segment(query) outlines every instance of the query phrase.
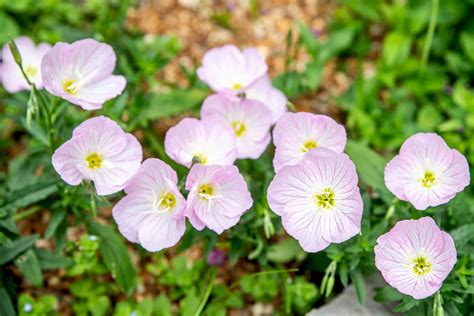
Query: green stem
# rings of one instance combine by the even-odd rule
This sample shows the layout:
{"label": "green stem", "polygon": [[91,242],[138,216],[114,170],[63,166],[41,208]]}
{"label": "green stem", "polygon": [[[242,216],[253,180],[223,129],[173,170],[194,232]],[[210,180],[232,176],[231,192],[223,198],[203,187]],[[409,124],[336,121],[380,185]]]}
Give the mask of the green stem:
{"label": "green stem", "polygon": [[215,267],[212,267],[210,272],[209,283],[202,299],[195,313],[195,316],[200,316],[208,300],[213,288],[215,281],[216,274],[216,270]]}
{"label": "green stem", "polygon": [[15,222],[21,221],[21,220],[25,219],[34,214],[42,209],[40,206],[33,206],[27,210],[16,214],[12,217]]}
{"label": "green stem", "polygon": [[439,0],[432,0],[432,2],[431,15],[425,43],[423,49],[420,70],[420,74],[423,74],[425,70],[427,63],[432,44],[437,22],[439,10]]}

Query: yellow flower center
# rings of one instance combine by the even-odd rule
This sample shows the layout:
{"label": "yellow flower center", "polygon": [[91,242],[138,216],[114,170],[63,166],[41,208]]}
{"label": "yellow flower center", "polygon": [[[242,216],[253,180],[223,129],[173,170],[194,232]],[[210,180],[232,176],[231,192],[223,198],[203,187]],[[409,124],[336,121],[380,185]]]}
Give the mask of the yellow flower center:
{"label": "yellow flower center", "polygon": [[316,202],[317,206],[321,208],[330,209],[334,207],[335,205],[335,196],[334,191],[330,188],[325,188],[322,193],[318,194],[315,195]]}
{"label": "yellow flower center", "polygon": [[309,140],[304,143],[302,148],[301,149],[302,152],[305,153],[309,151],[310,149],[315,148],[317,147],[317,143],[311,140]]}
{"label": "yellow flower center", "polygon": [[160,201],[161,199],[160,205],[159,203],[160,208],[167,209],[172,209],[176,204],[176,199],[173,193],[169,192],[167,192],[161,197]]}
{"label": "yellow flower center", "polygon": [[38,69],[36,67],[32,66],[27,66],[25,70],[25,71],[29,78],[30,77],[35,77],[38,73]]}
{"label": "yellow flower center", "polygon": [[422,186],[429,189],[430,188],[434,185],[436,181],[436,177],[434,173],[432,171],[428,170],[427,170],[424,175],[423,179],[421,179],[421,182]]}
{"label": "yellow flower center", "polygon": [[95,152],[91,153],[85,158],[89,168],[93,170],[96,169],[101,168],[103,160],[102,156]]}
{"label": "yellow flower center", "polygon": [[240,83],[236,83],[232,85],[232,89],[235,90],[239,90],[243,87],[242,86]]}
{"label": "yellow flower center", "polygon": [[63,81],[63,90],[69,94],[73,95],[77,95],[78,91],[78,87],[74,80],[70,79],[68,79]]}
{"label": "yellow flower center", "polygon": [[241,137],[246,131],[246,126],[243,122],[235,121],[231,123],[233,129],[237,137]]}
{"label": "yellow flower center", "polygon": [[429,262],[427,258],[423,256],[420,256],[412,260],[415,265],[414,264],[413,269],[414,273],[419,276],[424,275],[430,272],[432,264]]}
{"label": "yellow flower center", "polygon": [[211,184],[207,183],[203,184],[201,184],[198,188],[198,193],[201,197],[205,199],[213,195],[214,191],[214,189]]}

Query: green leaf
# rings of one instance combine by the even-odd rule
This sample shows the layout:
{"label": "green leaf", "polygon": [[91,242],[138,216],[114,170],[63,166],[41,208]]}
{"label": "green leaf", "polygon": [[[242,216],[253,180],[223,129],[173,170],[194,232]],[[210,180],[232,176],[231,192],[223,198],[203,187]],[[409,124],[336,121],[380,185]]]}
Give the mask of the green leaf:
{"label": "green leaf", "polygon": [[402,300],[405,296],[399,292],[395,289],[389,286],[385,286],[385,287],[378,289],[377,288],[376,294],[374,298],[377,302],[394,302]]}
{"label": "green leaf", "polygon": [[464,52],[471,62],[474,62],[474,34],[463,32],[460,37],[460,40],[461,46]]}
{"label": "green leaf", "polygon": [[38,258],[40,265],[43,270],[48,270],[53,269],[64,268],[70,266],[73,262],[73,260],[51,252],[45,249],[35,249],[35,252]]}
{"label": "green leaf", "polygon": [[171,116],[185,111],[189,111],[197,108],[205,97],[208,91],[201,89],[182,90],[177,89],[170,92],[153,95],[149,104],[143,112],[139,115],[139,119],[150,120]]}
{"label": "green leaf", "polygon": [[10,38],[14,38],[18,36],[20,32],[19,28],[15,20],[6,14],[0,11],[0,43],[2,44],[7,42]]}
{"label": "green leaf", "polygon": [[155,300],[154,305],[154,310],[156,314],[156,316],[171,316],[172,314],[171,309],[172,311],[172,307],[170,302],[166,296],[162,294],[160,294],[158,298]]}
{"label": "green leaf", "polygon": [[22,274],[35,286],[38,287],[42,285],[42,278],[43,280],[40,264],[37,257],[35,253],[31,248],[23,254],[15,259],[15,264],[19,269]]}
{"label": "green leaf", "polygon": [[301,252],[305,253],[301,248],[296,240],[292,238],[289,238],[279,243],[271,245],[268,249],[267,256],[268,260],[277,263],[286,263],[296,259]]}
{"label": "green leaf", "polygon": [[6,290],[4,287],[0,287],[0,315],[5,316],[14,316],[16,315],[11,299]]}
{"label": "green leaf", "polygon": [[362,274],[359,269],[355,271],[351,271],[350,273],[351,279],[355,287],[356,292],[358,300],[361,305],[365,304],[367,298],[367,294]]}
{"label": "green leaf", "polygon": [[0,246],[0,265],[4,264],[14,259],[21,254],[34,245],[34,243],[38,240],[39,236],[36,234],[34,234],[29,236],[18,239],[12,242],[8,247]]}
{"label": "green leaf", "polygon": [[384,169],[386,164],[386,160],[364,144],[355,141],[349,140],[346,146],[346,151],[354,163],[357,169],[357,172],[363,182],[377,191],[386,202],[390,203],[393,199],[392,195],[385,186],[384,179]]}
{"label": "green leaf", "polygon": [[382,53],[382,59],[385,65],[391,68],[401,64],[406,61],[409,56],[411,47],[411,38],[401,33],[396,32],[392,32],[385,36]]}
{"label": "green leaf", "polygon": [[393,311],[396,313],[402,313],[406,312],[419,305],[420,301],[412,298],[410,297],[405,297],[402,303],[401,303],[395,307]]}
{"label": "green leaf", "polygon": [[63,222],[66,217],[66,213],[63,209],[58,211],[54,212],[49,223],[44,235],[45,239],[50,239],[55,233],[60,224]]}
{"label": "green leaf", "polygon": [[59,180],[50,181],[52,180],[31,185],[27,187],[20,190],[11,192],[7,200],[4,204],[0,206],[0,210],[3,209],[15,209],[24,207],[40,201],[53,194],[57,192],[57,184]]}
{"label": "green leaf", "polygon": [[127,249],[122,238],[118,235],[112,227],[99,224],[95,222],[89,221],[87,225],[89,233],[99,237],[99,245],[100,252],[108,269],[116,280],[119,286],[128,294],[132,292],[136,283],[136,271],[133,266]]}

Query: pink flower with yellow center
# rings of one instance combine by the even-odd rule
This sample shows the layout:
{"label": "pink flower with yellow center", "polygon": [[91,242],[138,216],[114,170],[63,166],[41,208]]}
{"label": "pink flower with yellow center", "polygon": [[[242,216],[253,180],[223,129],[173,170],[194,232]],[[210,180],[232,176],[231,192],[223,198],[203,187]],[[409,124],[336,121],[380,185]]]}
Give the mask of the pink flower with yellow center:
{"label": "pink flower with yellow center", "polygon": [[245,181],[236,166],[219,166],[215,165],[205,166],[198,164],[192,167],[186,179],[186,188],[189,192],[187,199],[187,208],[186,213],[191,223],[196,229],[202,230],[205,226],[219,234],[225,230],[237,224],[242,214],[252,206],[253,202]]}
{"label": "pink flower with yellow center", "polygon": [[185,231],[185,213],[186,201],[177,187],[178,179],[175,171],[162,161],[158,159],[151,158],[144,161],[137,173],[128,183],[124,190],[126,194],[115,206],[112,212],[119,230],[126,239],[132,242],[139,243],[149,251],[155,252],[175,245],[181,238]]}
{"label": "pink flower with yellow center", "polygon": [[287,113],[283,115],[276,125],[273,132],[273,138],[276,149],[273,163],[276,173],[285,166],[298,164],[310,149],[315,148],[324,148],[329,149],[337,153],[343,153],[347,139],[345,128],[328,116],[302,112],[296,113]]}
{"label": "pink flower with yellow center", "polygon": [[240,51],[235,45],[224,45],[224,46],[211,49],[205,53],[202,61],[202,65],[197,69],[197,76],[210,87],[214,91],[220,93],[224,93],[228,95],[237,95],[243,92],[252,84],[266,73],[268,68],[262,55],[254,48],[250,48]]}
{"label": "pink flower with yellow center", "polygon": [[418,133],[407,139],[402,146],[399,154],[388,163],[385,169],[385,183],[389,190],[401,200],[408,201],[418,210],[424,210],[430,207],[444,204],[455,197],[456,193],[461,192],[470,182],[469,166],[467,160],[461,153],[454,149],[449,148],[442,138],[436,134],[432,133]]}
{"label": "pink flower with yellow center", "polygon": [[201,116],[203,119],[210,118],[222,119],[225,123],[233,129],[236,137],[236,142],[237,158],[242,159],[247,158],[256,159],[260,157],[267,147],[271,140],[270,131],[272,120],[271,112],[267,109],[265,105],[258,101],[245,99],[231,99],[221,95],[216,94],[210,96],[205,100],[201,110]]}
{"label": "pink flower with yellow center", "polygon": [[267,197],[270,207],[277,215],[281,216],[282,224],[288,234],[297,239],[304,250],[308,252],[316,252],[324,249],[332,243],[340,243],[349,239],[360,232],[363,204],[358,186],[358,178],[354,164],[346,154],[334,152],[324,148],[316,148],[309,151],[305,158],[297,164],[284,167],[275,175],[268,188]]}
{"label": "pink flower with yellow center", "polygon": [[194,159],[198,159],[201,164],[205,165],[209,164],[220,165],[229,165],[233,164],[236,158],[236,137],[233,129],[220,119],[210,118],[200,120],[192,118],[185,118],[176,125],[168,130],[165,136],[165,150],[168,156],[176,162],[185,166],[190,167]]}
{"label": "pink flower with yellow center", "polygon": [[416,220],[404,220],[399,222],[387,233],[379,237],[375,249],[375,263],[387,282],[402,293],[411,296],[416,299],[422,299],[430,296],[439,290],[442,284],[453,268],[457,260],[457,255],[453,239],[448,233],[441,231],[432,218],[427,217]]}
{"label": "pink flower with yellow center", "polygon": [[139,169],[142,158],[142,148],[136,138],[131,134],[124,132],[119,125],[107,117],[99,116],[87,120],[74,129],[72,138],[60,146],[52,156],[53,167],[65,182],[71,185],[78,185],[84,180],[93,181],[98,194],[105,195],[115,193],[123,189],[127,182]]}
{"label": "pink flower with yellow center", "polygon": [[92,39],[83,39],[70,44],[61,42],[57,43],[44,57],[42,62],[41,69],[44,85],[47,91],[68,101],[73,104],[78,105],[86,110],[91,110],[100,109],[105,102],[121,94],[126,85],[125,77],[112,74],[116,64],[116,56],[111,46]]}

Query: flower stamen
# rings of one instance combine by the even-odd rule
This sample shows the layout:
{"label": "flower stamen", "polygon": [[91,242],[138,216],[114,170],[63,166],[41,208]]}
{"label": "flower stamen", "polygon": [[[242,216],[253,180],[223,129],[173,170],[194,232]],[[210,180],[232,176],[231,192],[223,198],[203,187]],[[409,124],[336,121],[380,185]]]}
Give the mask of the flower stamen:
{"label": "flower stamen", "polygon": [[315,195],[316,203],[318,207],[326,209],[332,209],[335,205],[335,196],[334,191],[330,188],[326,188],[321,192],[323,193],[317,194]]}
{"label": "flower stamen", "polygon": [[100,155],[96,152],[91,152],[85,159],[86,163],[87,161],[88,168],[93,170],[101,168],[103,163],[103,159],[101,155]]}
{"label": "flower stamen", "polygon": [[430,272],[432,264],[429,262],[427,258],[423,256],[416,257],[418,258],[413,259],[413,264],[414,262],[413,269],[414,273],[419,276],[424,275]]}
{"label": "flower stamen", "polygon": [[309,151],[309,150],[317,147],[317,143],[315,141],[309,140],[302,145],[301,152],[305,153]]}
{"label": "flower stamen", "polygon": [[435,172],[429,171],[431,170],[426,170],[424,176],[420,181],[421,181],[422,186],[428,189],[432,187],[436,182],[436,177],[434,173]]}
{"label": "flower stamen", "polygon": [[237,137],[240,137],[244,135],[247,129],[245,123],[237,121],[235,121],[231,123],[233,129]]}

